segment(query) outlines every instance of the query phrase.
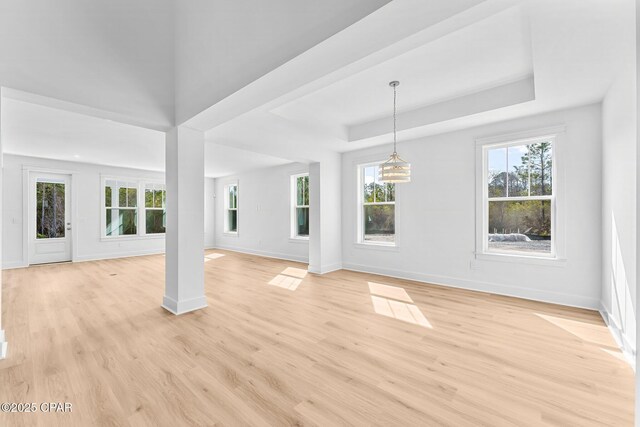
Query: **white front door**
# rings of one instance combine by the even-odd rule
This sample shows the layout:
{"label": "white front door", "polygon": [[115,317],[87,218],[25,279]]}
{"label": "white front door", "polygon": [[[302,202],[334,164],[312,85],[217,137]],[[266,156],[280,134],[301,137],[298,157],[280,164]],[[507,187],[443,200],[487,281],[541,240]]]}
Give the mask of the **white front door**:
{"label": "white front door", "polygon": [[29,191],[29,264],[36,264],[71,261],[71,175],[32,172],[30,176]]}

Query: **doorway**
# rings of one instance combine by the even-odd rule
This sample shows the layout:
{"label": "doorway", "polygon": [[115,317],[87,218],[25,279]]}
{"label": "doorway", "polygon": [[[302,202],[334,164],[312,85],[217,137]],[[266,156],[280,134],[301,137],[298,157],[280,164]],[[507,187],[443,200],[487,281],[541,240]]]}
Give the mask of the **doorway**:
{"label": "doorway", "polygon": [[29,181],[29,264],[38,264],[71,261],[72,257],[71,247],[72,243],[71,234],[71,175],[31,172]]}

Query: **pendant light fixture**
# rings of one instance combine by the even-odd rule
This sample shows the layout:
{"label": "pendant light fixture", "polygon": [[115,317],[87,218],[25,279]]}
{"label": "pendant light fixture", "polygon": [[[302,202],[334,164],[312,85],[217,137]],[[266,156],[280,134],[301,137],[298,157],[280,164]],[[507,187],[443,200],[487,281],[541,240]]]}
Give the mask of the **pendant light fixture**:
{"label": "pendant light fixture", "polygon": [[387,161],[381,164],[379,168],[380,175],[380,179],[382,182],[393,183],[405,183],[411,181],[411,169],[410,164],[401,158],[396,152],[397,140],[396,117],[397,113],[396,106],[397,93],[396,92],[397,87],[400,83],[397,81],[392,81],[388,85],[393,88],[394,97],[393,98],[393,136],[394,148],[393,152]]}

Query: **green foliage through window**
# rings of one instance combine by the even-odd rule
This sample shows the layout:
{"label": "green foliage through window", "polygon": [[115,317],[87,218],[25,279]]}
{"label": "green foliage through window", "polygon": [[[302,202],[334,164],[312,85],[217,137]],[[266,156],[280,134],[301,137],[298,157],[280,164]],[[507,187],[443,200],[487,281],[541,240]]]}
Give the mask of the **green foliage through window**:
{"label": "green foliage through window", "polygon": [[551,252],[553,187],[553,152],[552,141],[540,141],[535,143],[492,148],[487,151],[487,158],[488,230],[489,248],[502,251],[507,250],[526,252]]}
{"label": "green foliage through window", "polygon": [[[104,191],[105,197],[104,203],[105,209],[105,236],[138,235],[138,182],[124,181],[106,179]],[[164,184],[146,184],[144,188],[144,200],[145,212],[142,218],[145,222],[145,230],[146,234],[164,233],[166,225],[165,214],[165,204],[166,194]]]}
{"label": "green foliage through window", "polygon": [[295,200],[295,231],[294,229],[295,236],[306,237],[309,235],[309,206],[310,202],[309,187],[309,178],[308,174],[295,177]]}
{"label": "green foliage through window", "polygon": [[395,242],[395,184],[389,183],[384,183],[380,181],[379,170],[379,165],[370,165],[362,167],[361,172],[361,179],[363,195],[363,205],[362,209],[363,223],[363,240],[372,242],[391,243]]}
{"label": "green foliage through window", "polygon": [[145,184],[145,234],[161,234],[166,232],[166,190],[164,184]]}
{"label": "green foliage through window", "polygon": [[65,237],[65,184],[61,183],[43,182],[36,182],[36,235],[37,239],[57,238]]}
{"label": "green foliage through window", "polygon": [[233,184],[226,187],[226,209],[227,213],[226,218],[225,231],[231,233],[237,233],[238,227],[238,188],[237,184]]}

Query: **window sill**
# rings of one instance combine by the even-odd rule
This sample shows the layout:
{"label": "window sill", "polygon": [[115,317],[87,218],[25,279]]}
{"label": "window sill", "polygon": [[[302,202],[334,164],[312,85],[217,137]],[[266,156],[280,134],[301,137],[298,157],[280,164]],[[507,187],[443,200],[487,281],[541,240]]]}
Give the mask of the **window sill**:
{"label": "window sill", "polygon": [[309,242],[309,238],[307,237],[289,237],[289,242],[292,243],[297,243],[308,244]]}
{"label": "window sill", "polygon": [[353,247],[360,249],[370,249],[384,251],[388,251],[395,252],[399,251],[399,247],[395,244],[373,243],[355,242]]}
{"label": "window sill", "polygon": [[543,257],[498,253],[489,253],[486,252],[482,253],[475,253],[475,259],[483,261],[489,261],[524,264],[559,267],[564,267],[567,261],[566,258],[559,258]]}
{"label": "window sill", "polygon": [[103,242],[114,241],[127,241],[155,239],[165,239],[165,233],[153,233],[155,234],[139,235],[134,235],[112,236],[102,236],[99,240]]}
{"label": "window sill", "polygon": [[224,236],[233,237],[237,237],[239,236],[238,232],[228,232],[226,231],[222,233]]}

